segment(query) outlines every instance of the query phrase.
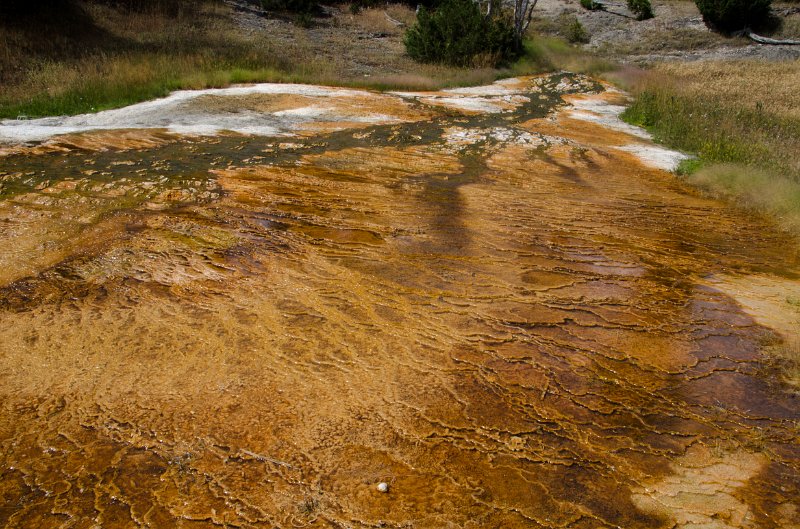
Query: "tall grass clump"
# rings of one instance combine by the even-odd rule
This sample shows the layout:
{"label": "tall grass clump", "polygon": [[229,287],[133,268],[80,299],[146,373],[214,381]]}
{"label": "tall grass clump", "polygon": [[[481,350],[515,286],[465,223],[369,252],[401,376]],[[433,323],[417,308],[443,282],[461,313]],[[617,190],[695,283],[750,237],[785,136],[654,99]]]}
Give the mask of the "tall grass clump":
{"label": "tall grass clump", "polygon": [[[54,21],[40,20],[42,27],[29,23],[24,24],[0,18],[0,118],[70,115],[118,107],[166,95],[172,90],[217,87],[237,82],[274,81],[297,81],[314,82],[319,79],[330,79],[332,67],[300,46],[289,49],[276,47],[267,36],[244,36],[235,25],[229,6],[210,0],[197,0],[190,5],[182,0],[94,0],[80,3],[79,16],[84,23],[81,27],[66,23],[63,32]],[[46,30],[52,38],[42,39],[40,33]]]}
{"label": "tall grass clump", "polygon": [[[7,89],[0,97],[0,118],[35,117],[58,115],[71,115],[114,108],[164,96],[177,89],[195,89],[221,87],[232,83],[264,81],[294,81],[300,78],[311,80],[311,76],[305,75],[301,68],[287,64],[283,61],[246,53],[220,49],[193,53],[180,51],[147,53],[132,52],[100,57],[91,56],[69,62],[43,61],[33,66],[20,83]],[[325,75],[325,64],[316,64],[317,75]]]}
{"label": "tall grass clump", "polygon": [[610,60],[576,48],[563,39],[541,35],[537,35],[524,43],[525,54],[520,61],[538,65],[540,71],[566,70],[577,73],[583,73],[595,76],[601,76],[620,67]]}
{"label": "tall grass clump", "polygon": [[782,229],[800,234],[800,183],[775,172],[768,171],[757,167],[739,164],[713,164],[699,168],[686,176],[686,180],[712,196],[733,201],[744,207],[767,215],[776,220]]}
{"label": "tall grass clump", "polygon": [[800,343],[795,342],[790,344],[784,344],[781,351],[782,357],[787,361],[787,365],[785,369],[785,376],[787,381],[795,387],[800,388]]}
{"label": "tall grass clump", "polygon": [[589,43],[591,37],[589,33],[576,16],[572,16],[565,20],[562,31],[566,39],[571,43]]}

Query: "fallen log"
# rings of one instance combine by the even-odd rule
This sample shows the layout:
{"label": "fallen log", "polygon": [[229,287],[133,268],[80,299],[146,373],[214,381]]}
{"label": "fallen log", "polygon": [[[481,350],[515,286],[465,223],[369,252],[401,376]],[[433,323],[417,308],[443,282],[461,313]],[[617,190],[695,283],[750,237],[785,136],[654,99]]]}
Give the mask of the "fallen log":
{"label": "fallen log", "polygon": [[776,45],[800,45],[800,41],[796,40],[786,39],[774,39],[761,36],[756,34],[749,30],[745,30],[744,33],[747,37],[756,42],[761,44]]}
{"label": "fallen log", "polygon": [[390,16],[388,13],[384,12],[384,14],[387,20],[391,23],[397,27],[402,27],[406,25],[402,22]]}

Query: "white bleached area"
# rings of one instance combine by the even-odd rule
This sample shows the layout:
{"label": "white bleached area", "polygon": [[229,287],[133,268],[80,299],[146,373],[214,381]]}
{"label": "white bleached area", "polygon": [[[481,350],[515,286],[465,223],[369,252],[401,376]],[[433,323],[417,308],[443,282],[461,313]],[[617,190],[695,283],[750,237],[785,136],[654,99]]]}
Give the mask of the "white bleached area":
{"label": "white bleached area", "polygon": [[532,134],[526,131],[512,128],[503,127],[472,129],[457,127],[446,129],[444,138],[449,145],[460,145],[464,146],[477,144],[482,142],[491,141],[503,144],[507,144],[511,143],[520,145],[533,146],[533,147],[545,144],[544,136],[537,134]]}
{"label": "white bleached area", "polygon": [[456,95],[489,97],[500,96],[506,96],[524,93],[529,90],[522,88],[517,78],[501,79],[489,85],[453,88],[445,89],[438,92],[425,92],[393,91],[388,93],[406,98],[419,98],[440,96],[443,94],[451,94]]}
{"label": "white bleached area", "polygon": [[515,90],[501,81],[499,81],[491,85],[472,87],[465,87],[443,90],[443,92],[455,94],[468,95],[491,96],[501,96],[515,94],[519,93],[519,90]]}
{"label": "white bleached area", "polygon": [[681,162],[689,158],[686,154],[676,151],[653,145],[639,144],[632,144],[616,148],[619,150],[628,152],[634,155],[647,166],[669,171],[675,171]]}
{"label": "white bleached area", "polygon": [[596,99],[580,99],[572,102],[573,109],[569,115],[573,118],[598,124],[610,129],[626,133],[644,139],[651,139],[650,133],[640,128],[628,124],[623,121],[619,117],[626,108],[620,105],[615,105]]}
{"label": "white bleached area", "polygon": [[177,91],[164,98],[106,111],[67,117],[63,116],[26,120],[0,120],[0,142],[19,143],[42,141],[58,135],[99,130],[126,129],[164,129],[178,134],[213,135],[225,130],[245,134],[275,136],[292,136],[292,131],[303,124],[320,121],[341,121],[372,123],[391,122],[394,118],[380,114],[351,115],[341,116],[334,105],[314,105],[275,112],[241,111],[234,106],[224,109],[205,109],[200,105],[187,104],[203,96],[213,96],[219,98],[255,95],[293,95],[317,98],[323,101],[366,95],[366,91],[321,87],[308,85],[264,83],[253,85],[216,89]]}
{"label": "white bleached area", "polygon": [[427,104],[446,107],[470,112],[487,113],[498,113],[511,110],[531,100],[523,94],[531,92],[531,88],[520,84],[518,79],[511,78],[497,81],[489,85],[446,89],[439,92],[391,92],[391,94],[405,98],[416,99]]}
{"label": "white bleached area", "polygon": [[440,104],[445,106],[462,110],[486,113],[496,113],[505,111],[511,109],[518,104],[526,102],[527,98],[520,96],[487,97],[471,96],[469,97],[449,97],[423,98],[422,100],[431,104]]}
{"label": "white bleached area", "polygon": [[[572,102],[573,109],[569,114],[571,118],[598,124],[606,128],[628,134],[635,137],[647,140],[652,140],[651,135],[643,129],[624,122],[620,117],[625,108],[624,106],[611,104],[597,99],[581,99]],[[636,143],[615,148],[635,155],[647,166],[674,172],[682,161],[690,157],[686,154],[651,144]]]}

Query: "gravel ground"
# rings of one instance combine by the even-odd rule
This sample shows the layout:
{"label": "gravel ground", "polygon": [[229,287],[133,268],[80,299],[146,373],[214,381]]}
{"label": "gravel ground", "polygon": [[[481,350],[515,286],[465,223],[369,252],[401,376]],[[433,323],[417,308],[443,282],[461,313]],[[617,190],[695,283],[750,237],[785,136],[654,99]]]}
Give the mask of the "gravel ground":
{"label": "gravel ground", "polygon": [[[590,42],[585,45],[586,49],[609,55],[622,62],[641,63],[678,60],[724,60],[737,59],[792,60],[800,58],[800,46],[757,44],[745,38],[727,38],[708,30],[692,1],[653,2],[655,18],[644,21],[637,21],[623,2],[608,2],[608,11],[589,11],[582,8],[576,0],[539,0],[537,7],[540,26],[558,34],[565,20],[576,16],[591,36]],[[798,38],[797,29],[800,25],[800,8],[788,5],[776,4],[775,11],[786,22],[783,30],[778,32],[778,36]]]}
{"label": "gravel ground", "polygon": [[307,63],[310,57],[321,68],[328,70],[333,76],[350,79],[374,75],[401,74],[418,70],[418,66],[406,56],[402,38],[405,27],[389,20],[388,12],[396,22],[398,17],[410,22],[413,18],[413,11],[399,7],[389,7],[386,11],[376,10],[366,10],[354,16],[345,5],[323,7],[324,15],[314,18],[311,27],[303,28],[288,17],[264,11],[258,4],[247,0],[225,0],[236,15],[236,22],[246,35],[256,36],[267,33],[272,44],[284,51],[289,50],[293,53],[303,57]]}
{"label": "gravel ground", "polygon": [[[589,11],[581,8],[577,0],[538,0],[533,30],[540,33],[561,34],[567,23],[577,18],[590,35],[590,41],[583,45],[585,49],[624,63],[640,65],[663,61],[727,60],[745,59],[766,60],[800,60],[800,46],[757,44],[743,37],[724,37],[707,29],[693,1],[677,0],[654,2],[655,18],[638,22],[622,2],[608,2],[606,11]],[[352,15],[348,5],[324,6],[325,15],[314,18],[311,28],[302,28],[287,17],[264,11],[256,0],[225,0],[236,15],[236,23],[246,35],[257,36],[269,35],[269,41],[282,50],[290,50],[307,63],[310,56],[319,68],[326,69],[332,76],[350,79],[382,75],[403,75],[418,72],[419,68],[405,54],[402,38],[406,25],[413,22],[413,11],[397,6],[363,11],[360,15]],[[786,22],[783,30],[776,34],[780,37],[800,37],[800,8],[786,4],[776,4],[775,10]],[[404,24],[396,25],[398,18]]]}

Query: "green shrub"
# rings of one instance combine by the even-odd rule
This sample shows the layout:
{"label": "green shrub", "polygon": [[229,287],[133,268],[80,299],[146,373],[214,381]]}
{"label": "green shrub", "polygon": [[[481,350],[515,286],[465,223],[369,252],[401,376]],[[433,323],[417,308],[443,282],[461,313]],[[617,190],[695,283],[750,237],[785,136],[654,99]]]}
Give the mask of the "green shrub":
{"label": "green shrub", "polygon": [[580,3],[582,7],[588,10],[601,10],[603,9],[603,5],[598,3],[593,0],[580,0]]}
{"label": "green shrub", "polygon": [[416,23],[407,31],[404,40],[407,52],[416,61],[428,63],[441,63],[457,66],[495,66],[506,63],[518,55],[519,47],[514,36],[513,26],[508,20],[501,18],[485,18],[474,0],[445,0],[438,8],[432,11],[422,7],[419,12]]}
{"label": "green shrub", "polygon": [[562,32],[567,40],[572,43],[588,43],[590,40],[590,36],[588,32],[578,19],[577,17],[572,16],[565,21]]}
{"label": "green shrub", "polygon": [[310,28],[314,26],[314,19],[310,12],[311,11],[302,11],[297,14],[294,18],[294,23],[298,26],[304,28]]}
{"label": "green shrub", "polygon": [[650,0],[627,0],[627,4],[629,9],[636,16],[637,20],[644,20],[649,19],[654,17],[654,13],[651,5]]}
{"label": "green shrub", "polygon": [[771,0],[694,0],[706,24],[710,27],[727,32],[739,30],[748,27],[757,27],[767,21],[770,13]]}

